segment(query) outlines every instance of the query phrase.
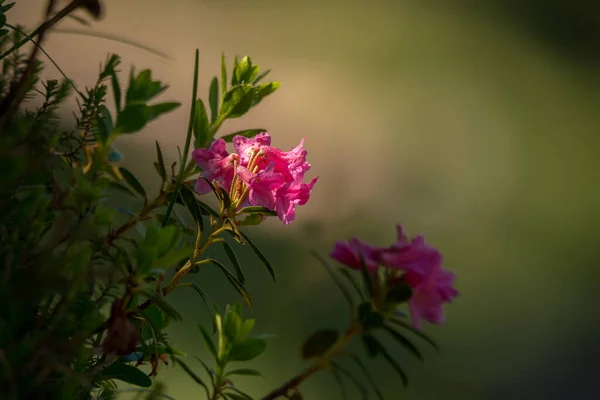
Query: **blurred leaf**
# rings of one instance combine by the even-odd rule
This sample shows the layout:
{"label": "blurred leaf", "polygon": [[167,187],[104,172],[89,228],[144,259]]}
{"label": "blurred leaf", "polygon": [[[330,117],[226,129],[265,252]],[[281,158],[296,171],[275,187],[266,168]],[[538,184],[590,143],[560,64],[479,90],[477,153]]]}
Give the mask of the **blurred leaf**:
{"label": "blurred leaf", "polygon": [[362,292],[358,283],[353,275],[347,268],[344,267],[339,269],[339,272],[348,280],[359,296],[361,300],[365,301],[363,292]]}
{"label": "blurred leaf", "polygon": [[224,395],[229,399],[234,400],[254,400],[253,398],[243,392],[240,391],[232,387],[228,387],[227,389],[231,390],[236,392],[229,392]]}
{"label": "blurred leaf", "polygon": [[233,250],[229,244],[224,241],[222,243],[224,248],[236,271],[238,279],[242,284],[245,282],[245,277],[242,270],[238,260]]}
{"label": "blurred leaf", "polygon": [[242,85],[240,86],[236,86],[231,89],[224,95],[222,108],[221,109],[221,118],[238,118],[246,114],[253,104],[255,93],[254,87],[250,85]]}
{"label": "blurred leaf", "polygon": [[379,352],[379,347],[374,337],[368,334],[365,334],[361,336],[361,340],[369,357],[376,357]]}
{"label": "blurred leaf", "polygon": [[262,377],[260,376],[262,376],[260,372],[254,369],[247,369],[243,368],[241,369],[235,369],[230,371],[225,374],[225,377],[233,375],[254,376]]}
{"label": "blurred leaf", "polygon": [[147,289],[143,289],[139,291],[142,294],[152,301],[152,302],[166,314],[173,319],[179,321],[182,319],[178,311],[170,304],[165,300],[161,293],[155,293]]}
{"label": "blurred leaf", "polygon": [[152,380],[143,372],[138,368],[125,364],[116,362],[104,368],[100,374],[101,380],[116,379],[134,385],[144,387],[148,387],[152,386]]}
{"label": "blurred leaf", "polygon": [[353,354],[349,356],[355,361],[355,362],[361,370],[375,392],[379,400],[384,400],[384,397],[382,393],[376,384],[376,383],[370,374],[368,370],[364,364],[360,359],[359,357]]}
{"label": "blurred leaf", "polygon": [[255,85],[258,83],[268,75],[268,74],[272,71],[269,69],[260,74],[253,80],[252,84]]}
{"label": "blurred leaf", "polygon": [[211,337],[201,324],[199,324],[198,327],[200,331],[206,346],[213,356],[215,360],[219,361],[217,350]]}
{"label": "blurred leaf", "polygon": [[261,261],[271,276],[274,282],[275,280],[276,282],[275,273],[270,263],[266,257],[264,255],[254,244],[249,238],[246,234],[240,231],[241,235],[248,244],[253,250],[257,256]]}
{"label": "blurred leaf", "polygon": [[164,183],[167,179],[167,174],[165,166],[164,161],[163,155],[159,144],[158,141],[155,141],[157,156],[157,162],[154,164],[156,168],[157,172],[163,181]]}
{"label": "blurred leaf", "polygon": [[331,369],[332,374],[334,377],[340,389],[341,397],[343,400],[347,400],[348,396],[346,388],[341,377],[340,373],[334,368],[335,369]]}
{"label": "blurred leaf", "polygon": [[250,206],[240,209],[238,213],[241,214],[247,213],[248,214],[255,214],[266,215],[275,216],[278,214],[274,211],[272,211],[264,207],[256,206]]}
{"label": "blurred leaf", "polygon": [[165,256],[157,260],[153,264],[153,269],[165,269],[176,266],[176,264],[180,261],[191,257],[195,249],[191,246],[189,246],[172,251],[168,252]]}
{"label": "blurred leaf", "polygon": [[400,345],[406,349],[416,357],[420,360],[424,360],[422,355],[415,345],[402,335],[398,332],[391,328],[390,326],[384,325],[384,330],[392,336]]}
{"label": "blurred leaf", "polygon": [[335,273],[329,265],[317,252],[311,251],[311,253],[323,266],[332,278],[335,283],[338,287],[349,304],[351,309],[354,310],[355,305],[351,295],[348,290],[337,277]]}
{"label": "blurred leaf", "polygon": [[332,362],[331,365],[332,365],[334,369],[339,371],[349,379],[356,387],[361,393],[363,399],[368,399],[368,391],[363,385],[351,372],[344,368],[339,364],[335,362]]}
{"label": "blurred leaf", "polygon": [[207,293],[200,287],[196,283],[190,282],[185,282],[187,283],[182,283],[177,286],[188,286],[193,288],[200,296],[206,305],[211,316],[211,321],[213,329],[213,333],[216,331],[214,306]]}
{"label": "blurred leaf", "polygon": [[150,121],[155,119],[159,117],[161,115],[169,112],[177,108],[182,104],[178,102],[166,102],[150,106],[151,114]]}
{"label": "blurred leaf", "polygon": [[336,343],[339,337],[338,331],[334,329],[323,329],[315,332],[309,336],[302,346],[301,354],[303,359],[305,359],[322,356]]}
{"label": "blurred leaf", "polygon": [[227,69],[225,56],[224,52],[222,52],[221,63],[221,94],[224,95],[227,91]]}
{"label": "blurred leaf", "polygon": [[206,111],[205,105],[201,99],[197,99],[196,104],[194,116],[193,128],[193,132],[195,140],[194,148],[207,148],[210,143],[212,136],[210,130],[210,125]]}
{"label": "blurred leaf", "polygon": [[115,132],[119,134],[128,134],[140,131],[148,123],[152,116],[152,110],[148,105],[141,103],[127,104],[124,109],[118,114]]}
{"label": "blurred leaf", "polygon": [[408,385],[408,380],[407,376],[404,371],[398,363],[391,356],[379,340],[372,336],[369,336],[371,339],[372,346],[377,349],[377,354],[381,354],[399,375],[405,387]]}
{"label": "blurred leaf", "polygon": [[281,83],[279,82],[271,82],[269,83],[263,84],[257,87],[256,90],[253,101],[253,105],[259,104],[264,98],[268,96],[274,92],[280,87]]}
{"label": "blurred leaf", "polygon": [[368,270],[363,256],[359,253],[360,261],[361,273],[363,281],[363,283],[368,294],[372,297],[374,293],[373,283],[371,278],[371,274]]}
{"label": "blurred leaf", "polygon": [[211,110],[211,122],[214,123],[217,119],[218,115],[219,97],[219,87],[218,78],[214,77],[211,82],[209,90],[209,103]]}
{"label": "blurred leaf", "polygon": [[250,214],[252,215],[247,215],[243,220],[239,222],[239,226],[254,226],[258,225],[263,222],[266,217],[262,215],[258,214]]}
{"label": "blurred leaf", "polygon": [[228,355],[228,361],[248,361],[254,359],[265,351],[267,344],[265,340],[258,338],[249,338],[244,341],[240,342],[234,343],[231,348]]}
{"label": "blurred leaf", "polygon": [[205,203],[199,200],[196,200],[196,201],[198,205],[202,210],[206,212],[205,216],[206,215],[211,215],[216,218],[219,218],[219,213],[214,210],[209,206]]}
{"label": "blurred leaf", "polygon": [[214,371],[211,370],[203,360],[196,356],[194,356],[202,365],[206,372],[209,377],[210,377],[213,387],[216,386],[215,378],[215,374]]}
{"label": "blurred leaf", "polygon": [[234,137],[238,135],[249,138],[255,136],[260,133],[265,132],[266,132],[266,129],[260,128],[256,129],[249,129],[240,131],[225,135],[220,138],[224,139],[226,142],[230,143],[233,139]]}
{"label": "blurred leaf", "polygon": [[[112,89],[116,107],[117,115],[120,113],[121,109],[121,99],[122,95],[117,73],[113,68],[110,74]],[[118,62],[116,64],[120,63],[120,59],[118,56],[114,55],[111,57],[117,57]]]}
{"label": "blurred leaf", "polygon": [[225,275],[229,281],[236,290],[241,295],[243,299],[248,305],[251,310],[252,308],[252,302],[250,296],[248,292],[241,282],[233,276],[225,266],[216,260],[212,259],[207,259],[222,270]]}
{"label": "blurred leaf", "polygon": [[120,166],[119,171],[120,173],[126,182],[141,196],[145,198],[146,198],[146,193],[142,185],[132,173],[126,169]]}
{"label": "blurred leaf", "polygon": [[378,311],[374,309],[372,304],[369,302],[364,302],[358,306],[358,313],[359,319],[364,328],[365,331],[381,327],[383,325],[384,319],[382,315]]}
{"label": "blurred leaf", "polygon": [[395,318],[392,318],[388,320],[388,321],[399,326],[404,328],[410,331],[422,339],[426,341],[435,349],[439,351],[439,347],[435,341],[428,336],[422,332],[416,329],[412,326],[409,324],[405,322]]}
{"label": "blurred leaf", "polygon": [[200,231],[199,233],[204,230],[204,223],[202,215],[202,212],[195,196],[191,189],[185,185],[182,185],[179,194],[183,203],[193,217],[194,221],[198,224]]}
{"label": "blurred leaf", "polygon": [[207,396],[211,396],[209,394],[209,390],[207,386],[203,381],[187,364],[183,362],[180,358],[174,357],[174,359],[184,370],[193,380],[204,388],[207,394]]}
{"label": "blurred leaf", "polygon": [[97,127],[96,138],[98,142],[106,145],[111,135],[114,130],[114,126],[110,112],[107,107],[102,107],[102,111],[98,117],[97,122]]}

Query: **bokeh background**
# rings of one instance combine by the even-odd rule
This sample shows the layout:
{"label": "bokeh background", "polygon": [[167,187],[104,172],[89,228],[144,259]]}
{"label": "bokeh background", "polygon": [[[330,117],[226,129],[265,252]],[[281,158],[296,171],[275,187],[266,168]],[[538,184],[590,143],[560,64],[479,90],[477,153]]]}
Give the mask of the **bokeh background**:
{"label": "bokeh background", "polygon": [[[382,246],[394,242],[396,222],[402,222],[411,234],[421,233],[444,254],[446,267],[457,272],[461,297],[447,308],[447,324],[425,328],[442,346],[441,354],[425,349],[425,364],[401,354],[413,383],[403,390],[397,377],[382,360],[369,363],[390,399],[597,399],[600,395],[599,235],[600,231],[600,8],[597,2],[581,0],[532,1],[522,0],[459,1],[259,0],[107,0],[104,19],[88,28],[66,20],[50,38],[44,47],[79,86],[91,85],[108,52],[123,55],[123,78],[131,66],[153,69],[154,76],[172,85],[162,99],[183,101],[182,108],[150,125],[143,133],[119,141],[125,164],[150,186],[153,181],[154,140],[161,141],[168,163],[176,158],[176,145],[183,145],[187,124],[195,47],[200,47],[200,92],[206,98],[210,78],[219,72],[220,53],[250,55],[264,68],[273,68],[271,78],[284,82],[280,90],[244,118],[224,125],[224,134],[242,128],[267,127],[278,147],[291,148],[305,135],[313,175],[321,176],[309,204],[299,209],[297,221],[286,228],[272,220],[249,232],[277,268],[278,282],[274,284],[250,252],[244,252],[249,288],[254,297],[258,331],[277,334],[265,354],[252,363],[266,378],[239,378],[253,396],[264,394],[303,368],[298,352],[303,338],[318,327],[344,327],[348,313],[343,299],[322,268],[307,254],[312,248],[325,256],[335,241],[357,236]],[[179,292],[171,299],[186,315],[186,322],[172,327],[171,341],[191,354],[208,358],[195,325],[208,322],[204,307],[194,293]],[[168,386],[168,394],[180,400],[201,398],[203,390],[177,367],[170,367],[159,376]],[[207,268],[191,279],[206,287],[215,302],[222,303],[238,300],[220,273]],[[339,399],[334,379],[324,372],[301,387],[307,400]],[[41,17],[42,0],[19,0],[11,16],[31,29]],[[166,59],[124,44],[67,32],[72,28],[117,35],[165,53]],[[50,66],[45,74],[59,77]]]}

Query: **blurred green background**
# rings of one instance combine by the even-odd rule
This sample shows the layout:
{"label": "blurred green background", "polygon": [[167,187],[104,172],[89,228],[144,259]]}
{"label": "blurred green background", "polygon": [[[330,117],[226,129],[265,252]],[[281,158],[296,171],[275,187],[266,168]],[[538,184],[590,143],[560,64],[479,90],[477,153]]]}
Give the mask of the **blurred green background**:
{"label": "blurred green background", "polygon": [[[272,78],[284,82],[280,90],[242,120],[224,125],[224,134],[242,128],[267,127],[278,147],[291,148],[305,135],[313,174],[321,176],[308,205],[299,208],[297,220],[287,228],[272,220],[249,232],[277,268],[279,281],[275,285],[250,252],[244,252],[258,331],[279,335],[251,366],[263,371],[265,379],[238,379],[254,396],[264,394],[303,368],[298,352],[303,339],[316,327],[344,327],[348,312],[342,297],[319,265],[307,254],[311,248],[325,255],[335,241],[357,236],[383,246],[395,240],[394,224],[401,221],[411,234],[421,233],[444,254],[446,267],[457,272],[461,297],[447,308],[447,324],[425,328],[442,346],[441,354],[425,349],[425,364],[404,357],[413,384],[403,390],[397,377],[383,361],[369,362],[390,399],[598,399],[600,309],[598,305],[600,205],[600,7],[593,1],[466,1],[204,0],[107,0],[105,17],[92,30],[121,36],[168,54],[168,61],[133,47],[96,38],[58,32],[51,34],[45,48],[79,86],[91,85],[108,51],[123,55],[123,77],[131,66],[153,69],[154,76],[172,85],[163,99],[183,101],[182,109],[154,123],[139,136],[124,138],[119,144],[127,165],[151,186],[153,181],[154,139],[161,141],[169,164],[176,156],[176,145],[183,145],[189,109],[194,48],[201,48],[201,92],[205,97],[211,77],[219,71],[220,52],[252,56],[263,69],[273,68]],[[172,342],[189,353],[208,358],[195,324],[208,322],[204,307],[192,291],[175,293],[172,299],[188,319],[171,330]],[[201,398],[203,390],[175,366],[160,373],[170,395],[181,400]],[[207,268],[192,278],[206,288],[217,304],[238,300],[220,273]],[[334,379],[324,372],[301,387],[307,400],[339,399]],[[41,18],[42,0],[20,0],[11,15],[30,28]],[[82,28],[69,20],[60,29]],[[57,78],[58,72],[48,67],[46,74]],[[197,372],[202,367],[190,360]]]}

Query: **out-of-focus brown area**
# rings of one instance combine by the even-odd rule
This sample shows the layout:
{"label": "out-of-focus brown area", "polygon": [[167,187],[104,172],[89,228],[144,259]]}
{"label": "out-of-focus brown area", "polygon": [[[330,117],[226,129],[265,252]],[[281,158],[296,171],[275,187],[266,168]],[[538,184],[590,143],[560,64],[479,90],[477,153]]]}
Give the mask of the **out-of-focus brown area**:
{"label": "out-of-focus brown area", "polygon": [[[600,390],[597,337],[600,332],[598,304],[600,222],[600,73],[600,6],[590,1],[499,1],[480,2],[354,1],[127,0],[106,2],[105,16],[91,29],[127,38],[170,56],[169,61],[130,46],[91,37],[58,32],[51,34],[45,48],[79,86],[91,85],[108,51],[123,55],[123,79],[131,66],[153,69],[153,74],[172,86],[162,98],[182,101],[184,107],[152,124],[142,133],[119,141],[127,165],[150,185],[153,179],[154,139],[160,140],[169,163],[185,139],[195,47],[201,54],[200,93],[207,96],[209,79],[219,71],[220,53],[250,55],[264,68],[273,68],[272,78],[284,82],[280,90],[242,120],[226,123],[224,134],[242,128],[267,127],[277,147],[292,148],[304,135],[314,173],[321,177],[308,204],[298,209],[297,221],[287,227],[274,220],[248,232],[277,266],[278,281],[275,285],[249,252],[243,252],[259,330],[280,336],[253,365],[263,371],[265,379],[239,379],[258,398],[302,368],[299,355],[302,339],[317,327],[343,327],[347,314],[344,301],[324,271],[307,255],[310,248],[326,254],[334,242],[356,235],[374,243],[387,244],[394,240],[394,224],[401,221],[412,234],[421,233],[444,253],[446,267],[456,271],[462,296],[447,308],[448,320],[444,326],[425,329],[441,343],[441,353],[425,350],[426,363],[414,362],[407,353],[404,365],[413,383],[407,390],[383,361],[368,363],[390,399],[593,399]],[[191,354],[207,357],[194,324],[208,321],[203,307],[193,293],[176,293],[173,298],[188,320],[173,328],[172,341]],[[202,389],[175,367],[158,374],[168,385],[170,395],[181,400],[201,397]],[[208,268],[193,277],[219,303],[235,301],[236,296],[219,273]],[[340,395],[332,377],[322,373],[301,388],[307,400],[335,399]],[[21,0],[11,14],[30,29],[41,17],[40,0]],[[88,29],[68,20],[60,29]],[[45,74],[59,77],[50,66]]]}

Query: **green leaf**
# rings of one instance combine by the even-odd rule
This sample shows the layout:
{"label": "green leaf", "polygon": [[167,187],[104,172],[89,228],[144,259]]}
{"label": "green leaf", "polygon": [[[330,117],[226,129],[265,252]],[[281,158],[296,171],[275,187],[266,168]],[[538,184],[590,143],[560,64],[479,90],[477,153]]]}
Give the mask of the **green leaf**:
{"label": "green leaf", "polygon": [[217,119],[218,115],[219,97],[219,89],[218,78],[214,77],[211,82],[209,90],[209,103],[211,110],[211,122],[214,123]]}
{"label": "green leaf", "polygon": [[209,395],[209,391],[207,386],[199,376],[185,363],[179,358],[178,357],[174,357],[174,359],[184,370],[193,380],[204,388],[207,394],[208,397]]}
{"label": "green leaf", "polygon": [[435,341],[428,336],[422,332],[414,328],[414,327],[407,323],[401,320],[394,318],[392,318],[388,320],[389,322],[395,324],[408,330],[422,339],[426,341],[435,349],[439,351],[439,347]]}
{"label": "green leaf", "polygon": [[377,343],[378,343],[374,337],[368,334],[366,334],[361,336],[361,340],[369,357],[373,357],[377,356],[378,353],[379,355],[379,347]]}
{"label": "green leaf", "polygon": [[241,282],[233,276],[229,270],[222,264],[216,260],[212,259],[207,260],[211,262],[215,265],[220,268],[234,288],[236,289],[243,299],[246,302],[250,309],[252,309],[252,302],[250,296],[248,292]]}
{"label": "green leaf", "polygon": [[205,211],[205,215],[211,215],[216,218],[219,218],[219,213],[212,209],[210,206],[203,202],[199,200],[196,200],[197,203],[200,208],[204,211]]}
{"label": "green leaf", "polygon": [[372,336],[370,336],[372,340],[372,344],[377,350],[377,354],[381,354],[392,367],[396,371],[400,377],[405,387],[408,385],[408,378],[406,374],[399,364],[394,360],[385,348],[381,343],[381,342]]}
{"label": "green leaf", "polygon": [[196,356],[194,356],[202,365],[205,370],[207,374],[210,378],[213,386],[214,388],[216,385],[215,379],[215,375],[214,371],[211,371],[211,370],[203,360]]}
{"label": "green leaf", "polygon": [[236,72],[239,68],[239,59],[237,55],[235,55],[234,60],[234,64],[232,72],[231,82],[231,86],[235,86],[238,84],[238,80],[239,73],[236,74]]}
{"label": "green leaf", "polygon": [[336,343],[339,338],[339,332],[334,329],[323,329],[315,332],[309,336],[302,346],[301,353],[303,359],[305,359],[322,356]]}
{"label": "green leaf", "polygon": [[255,85],[258,83],[268,75],[271,71],[270,69],[269,69],[260,74],[253,80],[252,84]]}
{"label": "green leaf", "polygon": [[221,94],[224,95],[227,91],[227,69],[225,56],[224,52],[222,52],[221,63]]}
{"label": "green leaf", "polygon": [[128,134],[137,132],[146,126],[152,117],[152,110],[148,105],[141,103],[133,103],[125,106],[124,110],[118,114],[116,126],[114,131],[119,134]]}
{"label": "green leaf", "polygon": [[228,387],[227,389],[231,390],[236,392],[229,392],[224,395],[229,399],[234,400],[254,400],[253,398],[243,392],[240,391],[232,387]]}
{"label": "green leaf", "polygon": [[218,355],[217,350],[213,341],[211,337],[201,324],[199,324],[198,327],[200,331],[206,346],[212,355],[213,355],[214,359],[218,361]]}
{"label": "green leaf", "polygon": [[210,130],[210,125],[206,111],[205,105],[201,99],[197,99],[196,102],[193,127],[193,132],[195,140],[194,148],[206,148],[210,143],[212,136]]}
{"label": "green leaf", "polygon": [[361,273],[363,281],[363,283],[368,294],[372,297],[374,293],[373,283],[371,278],[371,274],[368,270],[363,256],[359,253],[360,261]]}
{"label": "green leaf", "polygon": [[358,313],[359,319],[363,326],[365,331],[366,331],[378,328],[383,325],[384,319],[382,315],[377,311],[373,309],[373,305],[369,302],[364,302],[358,306]]}
{"label": "green leaf", "polygon": [[114,130],[114,126],[110,112],[107,107],[102,107],[102,112],[98,115],[97,124],[97,128],[96,139],[101,143],[105,145],[107,144],[110,137]]}
{"label": "green leaf", "polygon": [[200,287],[195,283],[191,282],[188,282],[177,285],[180,286],[189,286],[193,288],[200,296],[206,305],[211,316],[211,321],[213,328],[213,333],[216,331],[214,306],[207,293]]}
{"label": "green leaf", "polygon": [[241,326],[238,332],[238,338],[244,340],[242,339],[246,339],[249,336],[252,331],[254,327],[255,321],[254,319],[247,319],[243,321]]}
{"label": "green leaf", "polygon": [[146,193],[142,185],[132,173],[126,169],[120,166],[119,171],[123,178],[135,191],[138,194],[143,197],[146,198]]}
{"label": "green leaf", "polygon": [[194,247],[191,246],[182,248],[169,252],[163,257],[157,260],[153,264],[153,269],[165,269],[176,266],[178,262],[184,259],[191,257],[194,251]]}
{"label": "green leaf", "polygon": [[157,156],[157,162],[154,164],[157,171],[157,172],[163,181],[164,183],[167,179],[167,174],[165,166],[164,161],[163,155],[159,144],[158,141],[155,141]]}
{"label": "green leaf", "polygon": [[266,257],[264,255],[254,244],[249,238],[246,234],[240,231],[240,234],[252,249],[265,267],[271,276],[274,282],[275,281],[276,281],[275,273],[270,263]]}
{"label": "green leaf", "polygon": [[268,96],[274,92],[280,87],[281,83],[279,82],[272,82],[264,84],[257,87],[253,102],[253,106],[259,104],[264,98]]}
{"label": "green leaf", "polygon": [[221,118],[238,118],[247,113],[252,106],[255,93],[254,87],[250,85],[243,85],[239,86],[235,86],[224,95],[222,108],[221,109]]}
{"label": "green leaf", "polygon": [[348,378],[357,388],[361,393],[363,399],[368,399],[368,391],[363,385],[351,372],[344,368],[339,364],[335,362],[330,363],[334,368],[336,370],[340,372]]}
{"label": "green leaf", "polygon": [[260,133],[265,132],[266,132],[266,129],[260,128],[256,129],[249,129],[240,131],[225,135],[220,138],[224,139],[228,144],[232,141],[234,137],[238,135],[249,138],[255,136]]}
{"label": "green leaf", "polygon": [[388,333],[401,345],[411,353],[417,358],[422,361],[423,357],[422,355],[415,345],[402,335],[387,325],[384,325],[384,330]]}
{"label": "green leaf", "polygon": [[272,211],[264,207],[254,206],[249,206],[243,208],[238,211],[238,214],[253,214],[266,215],[275,216],[278,214],[274,211]]}
{"label": "green leaf", "polygon": [[240,369],[235,369],[230,371],[225,374],[225,377],[233,375],[252,376],[256,376],[260,377],[262,376],[260,372],[254,369],[250,369],[242,368]]}
{"label": "green leaf", "polygon": [[354,301],[349,291],[348,290],[337,277],[335,273],[329,265],[320,255],[313,251],[311,253],[323,266],[330,275],[335,283],[337,285],[349,304],[352,310],[354,309]]}
{"label": "green leaf", "polygon": [[150,106],[151,114],[150,121],[154,120],[160,116],[161,115],[169,112],[177,108],[182,104],[178,102],[166,102]]}
{"label": "green leaf", "polygon": [[375,392],[379,400],[384,400],[384,397],[382,393],[376,384],[376,383],[370,374],[368,370],[364,364],[357,355],[351,355],[350,356],[355,362],[361,370]]}
{"label": "green leaf", "polygon": [[412,289],[405,283],[401,283],[391,288],[391,290],[386,294],[385,301],[387,303],[393,303],[397,304],[399,303],[403,303],[409,300],[412,295]]}
{"label": "green leaf", "polygon": [[136,193],[135,193],[127,187],[119,182],[113,181],[108,182],[108,187],[112,188],[127,194],[129,195],[136,196]]}
{"label": "green leaf", "polygon": [[254,214],[250,215],[247,215],[243,220],[239,222],[239,226],[254,226],[258,225],[264,221],[265,216],[258,214]]}
{"label": "green leaf", "polygon": [[340,268],[339,271],[350,283],[351,285],[359,295],[360,299],[364,301],[364,295],[360,288],[359,284],[358,283],[352,273],[347,270],[349,269],[344,268]]}
{"label": "green leaf", "polygon": [[[115,103],[117,114],[119,114],[121,110],[121,97],[122,95],[121,90],[116,71],[113,68],[110,74],[111,78],[111,82]],[[115,56],[117,55],[112,55]]]}
{"label": "green leaf", "polygon": [[238,260],[233,250],[229,244],[224,241],[222,243],[224,248],[236,271],[237,276],[239,281],[243,284],[245,281],[245,277],[242,270]]}
{"label": "green leaf", "polygon": [[231,348],[228,355],[227,359],[230,361],[248,361],[254,359],[265,351],[267,344],[265,340],[257,338],[250,338],[245,341],[234,343]]}
{"label": "green leaf", "polygon": [[152,379],[139,369],[130,365],[116,362],[103,369],[100,375],[102,380],[116,379],[134,385],[142,387],[148,387],[152,386]]}
{"label": "green leaf", "polygon": [[204,223],[202,215],[202,212],[195,196],[191,189],[185,185],[182,185],[179,194],[183,203],[188,210],[199,227],[201,233],[204,229]]}
{"label": "green leaf", "polygon": [[11,9],[16,3],[17,2],[11,2],[13,3],[2,4],[1,8],[0,6],[0,11],[3,13],[5,13]]}
{"label": "green leaf", "polygon": [[332,374],[334,377],[340,389],[341,397],[343,400],[347,400],[348,396],[347,391],[340,374],[337,369],[333,368],[335,369],[331,369]]}
{"label": "green leaf", "polygon": [[170,304],[165,300],[161,293],[153,292],[147,289],[143,289],[138,291],[149,299],[159,308],[167,315],[174,320],[180,321],[182,318],[178,311]]}

